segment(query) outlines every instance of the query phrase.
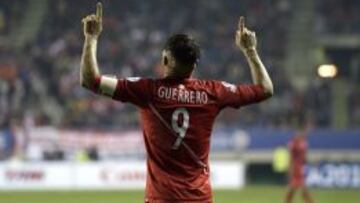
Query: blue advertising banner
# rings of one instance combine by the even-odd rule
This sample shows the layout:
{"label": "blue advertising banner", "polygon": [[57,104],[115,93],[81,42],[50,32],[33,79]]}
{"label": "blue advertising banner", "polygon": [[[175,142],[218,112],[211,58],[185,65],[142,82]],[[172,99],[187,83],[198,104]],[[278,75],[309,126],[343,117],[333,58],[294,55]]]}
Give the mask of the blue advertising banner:
{"label": "blue advertising banner", "polygon": [[360,188],[360,163],[324,163],[317,165],[306,165],[306,183],[309,187],[332,188]]}
{"label": "blue advertising banner", "polygon": [[[310,132],[308,136],[308,144],[311,149],[324,150],[338,150],[342,149],[353,150],[360,150],[360,130],[345,130],[323,129],[317,129]],[[251,141],[248,148],[253,149],[271,149],[275,147],[281,146],[285,146],[289,141],[295,133],[295,131],[286,130],[267,130],[256,129],[248,131],[251,137]]]}
{"label": "blue advertising banner", "polygon": [[[239,148],[239,146],[251,150],[272,150],[278,147],[287,145],[296,132],[291,130],[271,129],[251,129],[223,128],[219,128],[214,131],[212,139],[212,149],[216,151],[233,150]],[[310,149],[321,150],[360,150],[360,130],[356,129],[352,130],[316,129],[311,131],[307,138]]]}

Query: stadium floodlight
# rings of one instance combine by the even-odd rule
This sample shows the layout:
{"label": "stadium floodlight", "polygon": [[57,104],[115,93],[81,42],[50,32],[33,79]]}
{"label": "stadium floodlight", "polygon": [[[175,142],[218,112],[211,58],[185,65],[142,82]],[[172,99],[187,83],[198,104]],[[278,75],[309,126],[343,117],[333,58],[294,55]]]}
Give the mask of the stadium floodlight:
{"label": "stadium floodlight", "polygon": [[338,73],[338,69],[337,69],[336,65],[332,64],[321,64],[323,65],[319,65],[317,71],[318,75],[323,78],[332,78],[336,77],[337,73]]}

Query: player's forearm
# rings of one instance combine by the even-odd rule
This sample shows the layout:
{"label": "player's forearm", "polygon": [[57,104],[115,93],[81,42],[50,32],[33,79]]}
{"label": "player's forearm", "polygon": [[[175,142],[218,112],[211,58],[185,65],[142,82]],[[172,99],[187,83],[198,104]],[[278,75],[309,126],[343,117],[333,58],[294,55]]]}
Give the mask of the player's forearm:
{"label": "player's forearm", "polygon": [[93,37],[86,37],[85,39],[82,56],[81,60],[80,75],[80,82],[83,87],[88,88],[92,88],[96,81],[96,77],[100,76],[100,72],[99,72],[96,54],[97,50],[97,38]]}
{"label": "player's forearm", "polygon": [[246,57],[251,70],[251,72],[252,78],[254,83],[262,86],[268,96],[272,96],[273,94],[273,85],[269,75],[258,54],[256,48],[251,48],[253,49],[247,49],[244,53]]}

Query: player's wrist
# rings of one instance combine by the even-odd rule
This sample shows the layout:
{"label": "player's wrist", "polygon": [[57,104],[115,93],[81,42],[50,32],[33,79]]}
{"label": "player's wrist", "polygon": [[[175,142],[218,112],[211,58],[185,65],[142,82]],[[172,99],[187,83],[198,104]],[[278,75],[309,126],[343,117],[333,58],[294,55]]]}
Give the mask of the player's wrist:
{"label": "player's wrist", "polygon": [[85,40],[88,41],[97,41],[99,36],[100,35],[95,35],[85,34]]}
{"label": "player's wrist", "polygon": [[244,48],[244,50],[246,53],[250,53],[255,52],[257,51],[255,46],[251,46],[253,47]]}
{"label": "player's wrist", "polygon": [[255,47],[248,47],[250,48],[246,48],[242,49],[242,50],[246,57],[253,57],[257,55],[257,51]]}

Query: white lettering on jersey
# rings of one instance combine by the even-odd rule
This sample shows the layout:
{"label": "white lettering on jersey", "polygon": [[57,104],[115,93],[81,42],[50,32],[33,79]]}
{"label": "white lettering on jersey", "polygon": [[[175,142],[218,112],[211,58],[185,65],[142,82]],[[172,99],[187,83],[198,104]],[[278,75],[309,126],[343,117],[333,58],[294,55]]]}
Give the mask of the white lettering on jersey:
{"label": "white lettering on jersey", "polygon": [[179,88],[160,86],[157,91],[157,95],[159,98],[182,103],[195,104],[207,104],[208,102],[208,96],[206,92],[204,91],[198,91],[186,90],[183,86],[179,86]]}
{"label": "white lettering on jersey", "polygon": [[101,94],[109,96],[113,96],[114,93],[116,89],[117,83],[118,81],[116,77],[106,76],[102,76],[100,82],[100,90]]}

